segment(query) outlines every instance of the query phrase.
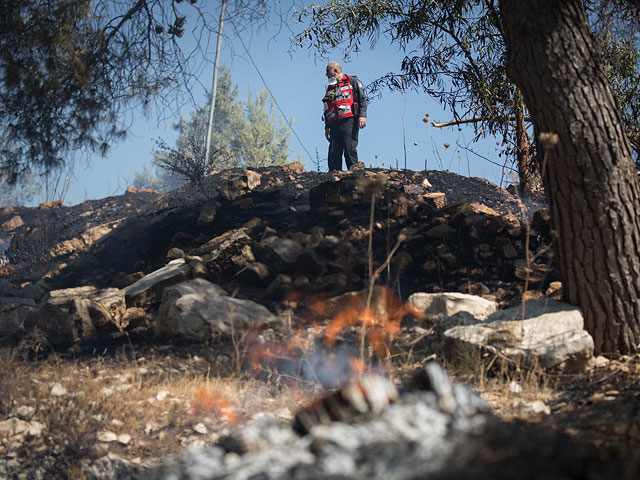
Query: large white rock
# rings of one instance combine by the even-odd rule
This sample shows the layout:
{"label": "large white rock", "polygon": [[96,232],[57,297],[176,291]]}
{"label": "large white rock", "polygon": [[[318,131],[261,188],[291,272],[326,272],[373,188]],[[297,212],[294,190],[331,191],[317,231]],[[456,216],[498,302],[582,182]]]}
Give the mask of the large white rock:
{"label": "large white rock", "polygon": [[452,316],[461,313],[465,313],[471,315],[478,321],[485,320],[498,309],[496,302],[488,300],[478,296],[455,292],[435,293],[421,293],[413,293],[406,301],[425,313],[426,321],[436,322],[440,323]]}
{"label": "large white rock", "polygon": [[549,299],[541,299],[528,302],[523,307],[519,306],[497,312],[489,317],[486,322],[473,325],[456,326],[444,332],[445,338],[453,342],[454,350],[456,341],[490,351],[508,359],[527,365],[538,364],[547,369],[554,369],[566,371],[581,371],[585,369],[593,355],[594,344],[592,338],[583,328],[584,323],[581,311],[575,306]]}
{"label": "large white rock", "polygon": [[222,288],[203,279],[193,279],[164,289],[163,299],[158,314],[155,326],[155,333],[159,336],[173,336],[186,339],[203,341],[211,338],[211,332],[240,333],[251,327],[257,326],[276,320],[275,316],[264,307],[251,301],[228,297]]}

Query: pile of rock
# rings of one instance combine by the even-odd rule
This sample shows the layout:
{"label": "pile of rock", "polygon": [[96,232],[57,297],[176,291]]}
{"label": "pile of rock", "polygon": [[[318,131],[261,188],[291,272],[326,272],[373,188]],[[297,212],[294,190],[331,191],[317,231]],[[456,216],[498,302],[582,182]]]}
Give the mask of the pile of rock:
{"label": "pile of rock", "polygon": [[[50,255],[70,264],[46,283],[25,280],[25,271],[4,281],[0,295],[0,336],[19,336],[35,331],[52,347],[61,349],[148,328],[157,334],[201,341],[216,331],[228,332],[232,323],[240,330],[275,322],[279,316],[320,298],[327,300],[366,287],[369,265],[368,241],[374,266],[388,264],[381,279],[403,292],[426,292],[412,296],[410,301],[422,305],[429,294],[446,292],[478,295],[499,308],[523,297],[540,298],[555,277],[548,215],[543,209],[532,215],[515,197],[484,182],[441,172],[364,172],[334,175],[305,172],[296,164],[282,168],[225,171],[211,177],[206,186],[196,190],[189,186],[163,197],[146,191],[155,201],[140,206],[142,192],[128,192],[122,200],[108,199],[98,209],[84,204],[77,219],[62,207],[19,213],[26,218],[56,211],[60,217],[58,237],[84,238],[82,248],[55,257],[56,247],[47,248]],[[547,332],[543,339],[536,337],[538,321],[525,322],[531,312],[525,311],[519,324],[508,323],[521,312],[517,308],[509,319],[477,325],[486,315],[451,319],[447,313],[441,326],[446,338],[468,343],[479,343],[493,353],[505,342],[515,349],[507,357],[517,357],[526,351],[538,357],[545,367],[557,367],[573,355],[578,369],[582,367],[590,349],[577,312],[574,320]],[[27,223],[18,227],[12,241],[26,242],[35,229]],[[461,193],[483,195],[485,203],[463,201],[450,204],[451,199],[460,200]],[[549,353],[548,341],[555,342],[553,351],[565,351],[561,360]],[[372,204],[374,208],[373,230],[369,223]],[[537,291],[522,292],[525,284]],[[97,226],[98,217],[108,222]]]}

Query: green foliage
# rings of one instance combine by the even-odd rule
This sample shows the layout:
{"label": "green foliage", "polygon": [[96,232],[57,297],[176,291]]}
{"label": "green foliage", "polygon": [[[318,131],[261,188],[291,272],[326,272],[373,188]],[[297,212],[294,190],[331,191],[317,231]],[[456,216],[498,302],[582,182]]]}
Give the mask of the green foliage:
{"label": "green foliage", "polygon": [[374,94],[386,88],[401,90],[412,88],[421,90],[440,101],[458,119],[471,115],[483,119],[477,125],[477,134],[506,134],[510,127],[510,120],[513,114],[513,99],[515,88],[506,76],[504,43],[500,33],[498,15],[490,8],[484,8],[487,2],[468,0],[445,0],[422,2],[407,0],[330,0],[326,5],[307,7],[300,12],[300,17],[308,19],[310,26],[295,37],[298,46],[309,45],[321,55],[339,46],[343,46],[349,51],[359,51],[365,40],[373,47],[382,35],[397,44],[405,55],[397,72],[392,72],[373,82],[370,88]]}
{"label": "green foliage", "polygon": [[252,166],[257,167],[286,164],[289,154],[289,129],[280,122],[276,125],[277,117],[273,110],[273,103],[265,89],[252,98],[245,103],[238,100],[238,88],[232,84],[231,74],[227,68],[221,67],[219,75],[211,143],[212,147],[208,160],[206,156],[205,147],[209,114],[209,101],[205,107],[199,107],[191,113],[188,120],[181,118],[175,127],[179,132],[175,148],[170,147],[162,140],[158,141],[158,150],[154,151],[155,164],[167,172],[184,180],[198,183],[212,170],[242,166]]}
{"label": "green foliage", "polygon": [[640,28],[637,21],[639,7],[638,2],[631,2],[623,0],[602,0],[591,5],[592,11],[592,27],[596,41],[600,51],[604,69],[614,90],[623,118],[625,129],[635,154],[637,164],[640,160]]}
{"label": "green foliage", "polygon": [[[124,115],[139,107],[147,113],[155,106],[159,112],[170,105],[177,106],[184,104],[181,98],[197,83],[198,64],[194,57],[200,54],[210,34],[217,31],[219,4],[212,7],[196,0],[117,0],[0,0],[0,176],[11,185],[30,169],[45,174],[66,165],[76,151],[106,152],[112,143],[124,137],[128,126]],[[226,13],[237,27],[264,24],[269,16],[266,0],[231,0]],[[186,33],[191,34],[199,45],[183,51],[180,38]]]}
{"label": "green foliage", "polygon": [[[475,119],[476,139],[486,135],[501,136],[505,154],[517,154],[513,119],[519,96],[506,71],[506,52],[499,15],[492,1],[480,0],[328,0],[325,4],[306,7],[299,13],[300,21],[307,21],[309,26],[295,37],[296,46],[309,46],[322,56],[338,47],[344,47],[346,52],[358,52],[366,41],[373,48],[381,36],[397,44],[404,57],[396,70],[374,81],[370,87],[373,94],[387,88],[393,90],[418,89],[437,99],[458,120],[466,117]],[[636,152],[640,144],[640,72],[638,68],[638,24],[639,3],[631,0],[584,0],[591,8],[590,20],[598,38],[606,69],[618,98],[627,132]]]}
{"label": "green foliage", "polygon": [[278,115],[274,113],[273,103],[266,89],[255,95],[255,99],[249,99],[245,106],[245,117],[243,125],[239,132],[242,161],[243,165],[258,167],[274,165],[282,165],[288,162],[289,150],[288,144],[290,136],[288,127],[281,122],[276,126]]}
{"label": "green foliage", "polygon": [[153,33],[157,25],[180,23],[177,10],[170,9],[160,1],[137,1],[133,5],[121,2],[78,0],[47,1],[43,0],[9,1],[2,1],[3,9],[0,18],[0,156],[0,172],[11,185],[29,168],[46,173],[67,163],[69,152],[82,148],[105,152],[111,140],[123,137],[125,129],[119,118],[124,108],[136,102],[147,105],[152,98],[176,81],[182,55],[174,40],[179,33]]}

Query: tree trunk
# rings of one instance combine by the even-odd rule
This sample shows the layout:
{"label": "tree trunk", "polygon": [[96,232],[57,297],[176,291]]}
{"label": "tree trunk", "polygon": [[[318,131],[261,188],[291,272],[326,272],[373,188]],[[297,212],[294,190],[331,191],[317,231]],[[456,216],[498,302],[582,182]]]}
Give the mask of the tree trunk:
{"label": "tree trunk", "polygon": [[516,126],[516,149],[519,177],[519,191],[521,195],[529,196],[532,192],[529,153],[530,144],[528,135],[526,129],[524,111],[524,103],[521,92],[517,89],[514,99],[514,107]]}
{"label": "tree trunk", "polygon": [[522,91],[533,119],[537,143],[543,158],[543,180],[557,239],[557,251],[566,300],[582,308],[586,328],[594,338],[597,352],[635,353],[640,343],[640,228],[639,187],[629,143],[622,127],[622,120],[611,88],[599,62],[581,0],[500,0],[500,9],[507,48],[509,75]]}

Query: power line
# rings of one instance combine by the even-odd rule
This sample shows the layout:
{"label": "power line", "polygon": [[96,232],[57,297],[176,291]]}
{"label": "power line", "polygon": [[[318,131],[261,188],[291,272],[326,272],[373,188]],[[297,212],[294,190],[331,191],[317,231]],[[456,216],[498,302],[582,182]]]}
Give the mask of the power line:
{"label": "power line", "polygon": [[238,32],[232,21],[230,23],[235,32],[237,37],[240,41],[251,63],[257,72],[263,83],[267,91],[271,97],[281,114],[283,119],[302,147],[308,156],[313,165],[313,158],[292,125],[289,121],[269,87],[267,83],[260,70],[253,59],[247,47]]}

